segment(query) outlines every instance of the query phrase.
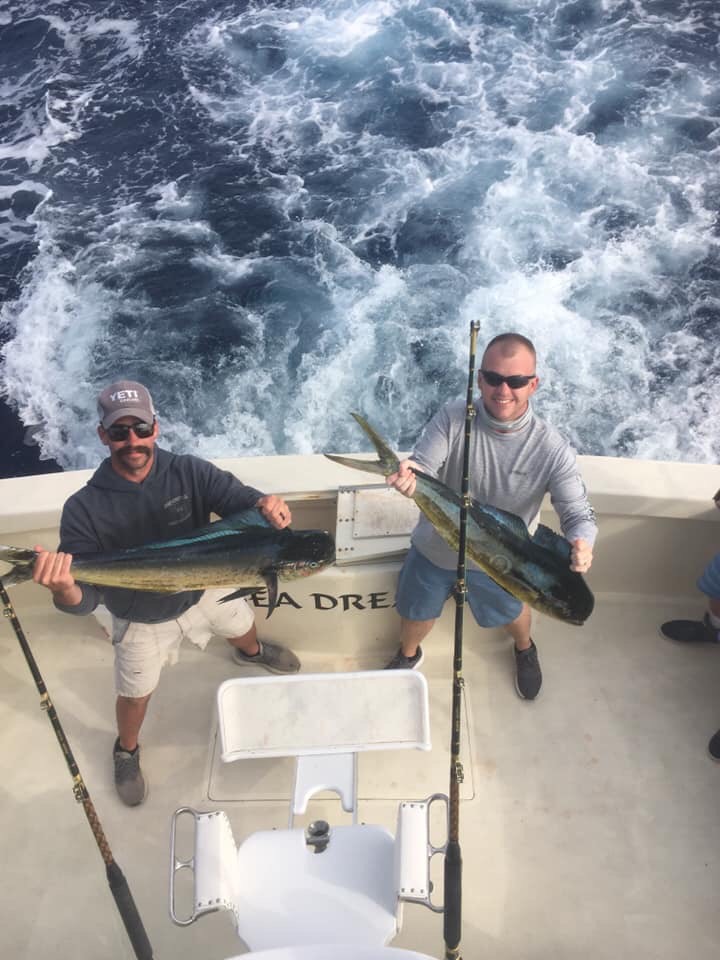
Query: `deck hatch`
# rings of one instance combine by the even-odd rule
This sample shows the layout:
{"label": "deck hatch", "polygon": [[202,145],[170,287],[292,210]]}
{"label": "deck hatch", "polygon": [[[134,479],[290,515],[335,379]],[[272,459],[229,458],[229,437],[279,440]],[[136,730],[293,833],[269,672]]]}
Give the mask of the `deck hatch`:
{"label": "deck hatch", "polygon": [[382,484],[338,488],[336,539],[337,564],[347,564],[400,555],[409,549],[410,536],[419,516],[419,511],[414,501],[403,496]]}

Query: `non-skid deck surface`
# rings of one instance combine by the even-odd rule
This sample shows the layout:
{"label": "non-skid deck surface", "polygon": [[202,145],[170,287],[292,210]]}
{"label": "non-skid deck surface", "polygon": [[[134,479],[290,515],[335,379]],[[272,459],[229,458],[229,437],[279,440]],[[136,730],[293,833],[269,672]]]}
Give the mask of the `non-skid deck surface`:
{"label": "non-skid deck surface", "polygon": [[[720,767],[706,755],[707,740],[720,725],[720,648],[683,649],[659,638],[656,625],[664,618],[700,612],[656,599],[600,595],[593,619],[580,631],[540,618],[534,631],[544,673],[543,693],[534,704],[519,701],[512,685],[512,654],[502,634],[467,625],[464,668],[468,705],[463,732],[466,776],[460,819],[464,872],[463,956],[496,960],[646,960],[715,960],[720,953],[720,817]],[[210,916],[184,931],[171,925],[167,911],[169,817],[179,804],[213,807],[206,794],[223,795],[235,787],[219,776],[214,755],[214,694],[220,682],[236,672],[222,644],[213,642],[207,651],[184,650],[179,664],[164,673],[144,729],[143,763],[152,788],[145,806],[131,811],[120,804],[112,788],[110,753],[114,736],[112,650],[95,623],[57,615],[31,586],[14,592],[18,611],[115,856],[124,871],[159,960],[221,960],[241,951],[228,916]],[[5,955],[19,959],[133,957],[108,888],[103,864],[81,808],[73,799],[69,774],[9,623],[0,632],[0,705],[3,895],[0,911]],[[431,690],[432,753],[377,754],[388,766],[360,770],[361,818],[394,826],[397,798],[447,790],[447,750],[452,624],[449,612],[428,641],[424,668]],[[266,797],[285,794],[274,785],[225,804],[237,835],[286,823],[287,803]],[[405,907],[405,926],[395,944],[442,957],[441,918],[418,907]],[[334,661],[305,657],[306,670],[348,669],[351,656]],[[338,809],[335,801],[318,807],[332,819]]]}

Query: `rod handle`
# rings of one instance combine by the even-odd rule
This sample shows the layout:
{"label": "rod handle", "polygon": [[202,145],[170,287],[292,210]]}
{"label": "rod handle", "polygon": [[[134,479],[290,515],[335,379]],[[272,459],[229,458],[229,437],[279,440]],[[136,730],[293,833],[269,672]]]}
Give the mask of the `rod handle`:
{"label": "rod handle", "polygon": [[446,950],[446,957],[457,957],[460,943],[462,922],[461,918],[462,894],[462,862],[461,851],[459,842],[450,840],[447,845],[444,864],[444,901],[445,905],[444,922],[444,938]]}
{"label": "rod handle", "polygon": [[152,948],[125,877],[117,863],[114,860],[106,866],[106,872],[110,888],[125,927],[137,960],[153,960],[153,953]]}

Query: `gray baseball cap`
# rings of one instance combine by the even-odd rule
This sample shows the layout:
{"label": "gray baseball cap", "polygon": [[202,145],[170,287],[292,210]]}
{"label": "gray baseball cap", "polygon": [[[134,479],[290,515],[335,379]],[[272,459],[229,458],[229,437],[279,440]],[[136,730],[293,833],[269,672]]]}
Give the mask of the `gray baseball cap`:
{"label": "gray baseball cap", "polygon": [[150,393],[145,386],[137,382],[126,380],[121,380],[110,385],[103,390],[98,397],[97,407],[101,425],[105,428],[109,427],[119,419],[125,416],[132,416],[151,424],[155,417],[155,411]]}

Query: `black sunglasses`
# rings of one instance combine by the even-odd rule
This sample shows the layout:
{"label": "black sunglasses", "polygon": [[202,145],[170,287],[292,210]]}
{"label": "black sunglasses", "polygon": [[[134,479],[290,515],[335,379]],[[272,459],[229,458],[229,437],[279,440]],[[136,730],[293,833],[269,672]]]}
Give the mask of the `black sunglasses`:
{"label": "black sunglasses", "polygon": [[526,387],[538,375],[517,375],[503,376],[493,371],[481,369],[481,374],[486,383],[493,387],[498,387],[505,382],[512,391]]}
{"label": "black sunglasses", "polygon": [[128,437],[131,430],[138,439],[147,439],[153,434],[155,422],[150,423],[142,421],[129,425],[119,424],[113,424],[105,429],[110,439],[115,442],[125,441]]}

